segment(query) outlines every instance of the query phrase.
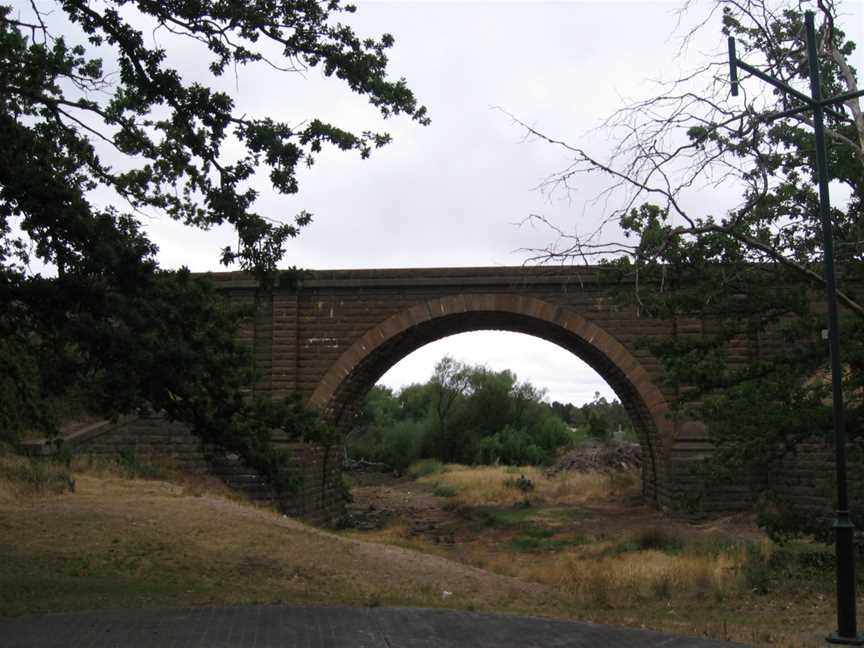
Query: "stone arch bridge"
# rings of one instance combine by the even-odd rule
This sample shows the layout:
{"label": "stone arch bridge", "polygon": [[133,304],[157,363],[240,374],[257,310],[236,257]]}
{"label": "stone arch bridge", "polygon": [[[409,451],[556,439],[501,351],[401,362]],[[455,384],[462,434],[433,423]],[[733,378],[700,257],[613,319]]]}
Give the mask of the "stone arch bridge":
{"label": "stone arch bridge", "polygon": [[[462,331],[501,330],[520,332],[547,340],[580,357],[608,382],[628,412],[639,437],[643,456],[642,487],[644,496],[659,507],[673,509],[688,481],[687,464],[711,451],[711,444],[701,423],[675,421],[668,415],[676,396],[664,384],[662,367],[649,352],[636,346],[637,339],[676,335],[700,335],[711,323],[698,320],[663,321],[639,317],[635,309],[615,307],[610,298],[610,287],[598,281],[598,270],[589,268],[498,267],[466,268],[306,271],[296,286],[259,292],[257,282],[240,273],[219,273],[210,276],[233,301],[256,304],[254,321],[239,333],[253,347],[261,378],[254,391],[277,398],[298,392],[307,403],[320,409],[340,430],[347,431],[367,391],[396,362],[427,343]],[[755,352],[751,341],[729,349],[732,362],[750,362]]]}

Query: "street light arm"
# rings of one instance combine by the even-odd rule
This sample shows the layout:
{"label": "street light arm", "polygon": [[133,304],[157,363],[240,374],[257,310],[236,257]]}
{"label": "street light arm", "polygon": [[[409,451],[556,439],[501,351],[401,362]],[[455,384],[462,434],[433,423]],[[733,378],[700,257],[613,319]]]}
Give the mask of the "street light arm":
{"label": "street light arm", "polygon": [[[737,71],[739,67],[744,70],[778,89],[794,97],[805,104],[806,108],[795,108],[775,114],[772,118],[777,118],[797,113],[804,109],[811,109],[816,105],[813,98],[801,92],[782,81],[774,78],[757,68],[737,58],[734,37],[730,36],[728,40],[731,92],[732,96],[738,96],[739,80]],[[821,102],[825,112],[840,120],[848,120],[848,116],[843,113],[829,108],[827,104],[835,104],[864,95],[864,92],[853,92],[830,98]]]}

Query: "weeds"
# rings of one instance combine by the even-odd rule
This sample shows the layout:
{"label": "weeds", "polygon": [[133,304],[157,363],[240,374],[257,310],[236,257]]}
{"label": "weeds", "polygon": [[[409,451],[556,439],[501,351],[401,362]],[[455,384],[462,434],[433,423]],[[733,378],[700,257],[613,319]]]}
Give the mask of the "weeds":
{"label": "weeds", "polygon": [[555,533],[548,529],[541,529],[540,532],[530,533],[525,536],[515,538],[508,543],[508,548],[512,551],[519,553],[542,553],[560,551],[572,547],[580,546],[585,544],[589,541],[583,536],[579,535],[568,538],[554,538]]}
{"label": "weeds", "polygon": [[614,494],[625,494],[631,492],[639,486],[639,475],[638,471],[628,471],[614,470],[607,473],[608,484],[610,492]]}
{"label": "weeds", "polygon": [[167,480],[174,476],[177,471],[168,460],[164,459],[138,455],[134,449],[123,449],[115,459],[124,476],[131,479],[144,479]]}
{"label": "weeds", "polygon": [[668,553],[680,553],[684,547],[684,542],[682,538],[673,531],[659,527],[651,527],[638,532],[634,539],[634,543],[639,550],[656,550]]}
{"label": "weeds", "polygon": [[451,498],[458,496],[459,491],[457,487],[453,485],[447,484],[439,483],[434,486],[433,494],[440,497]]}
{"label": "weeds", "polygon": [[511,506],[524,502],[527,496],[523,490],[515,486],[522,478],[513,479],[514,474],[524,476],[526,487],[529,481],[533,486],[530,490],[530,500],[531,504],[562,505],[580,504],[588,501],[606,498],[612,494],[607,476],[602,473],[564,473],[554,476],[546,476],[538,467],[528,466],[519,467],[517,472],[511,467],[494,466],[468,467],[456,465],[447,465],[442,473],[426,475],[418,478],[419,483],[450,484],[459,490],[456,499],[461,506]]}
{"label": "weeds", "polygon": [[504,485],[510,488],[514,488],[522,492],[526,497],[528,493],[534,490],[535,486],[534,482],[523,474],[522,473],[518,479],[504,479]]}
{"label": "weeds", "polygon": [[506,509],[478,508],[477,512],[486,526],[494,526],[511,527],[521,525],[530,517],[536,515],[536,511],[528,510],[523,508],[515,509]]}
{"label": "weeds", "polygon": [[764,545],[759,545],[750,543],[746,545],[745,550],[746,559],[743,563],[741,571],[746,587],[755,593],[766,594],[770,591],[773,578],[771,560],[770,554]]}
{"label": "weeds", "polygon": [[0,494],[5,495],[4,499],[13,499],[18,496],[28,496],[44,494],[59,494],[75,491],[75,480],[69,467],[62,462],[54,461],[48,458],[30,458],[11,455],[0,457]]}
{"label": "weeds", "polygon": [[409,467],[407,472],[412,478],[417,479],[431,475],[435,475],[443,473],[446,469],[443,463],[435,459],[425,459],[416,462]]}

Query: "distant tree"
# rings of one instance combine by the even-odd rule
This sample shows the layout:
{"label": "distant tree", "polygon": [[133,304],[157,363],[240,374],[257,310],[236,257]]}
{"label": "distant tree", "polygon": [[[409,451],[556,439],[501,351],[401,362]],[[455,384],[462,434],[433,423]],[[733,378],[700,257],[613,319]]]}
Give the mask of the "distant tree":
{"label": "distant tree", "polygon": [[556,400],[555,400],[550,403],[550,408],[554,415],[566,422],[569,423],[569,414],[568,410],[567,405]]}
{"label": "distant tree", "polygon": [[457,441],[458,430],[452,428],[450,419],[458,399],[466,393],[470,385],[470,377],[467,366],[449,356],[444,356],[436,365],[431,379],[429,383],[432,389],[432,410],[434,414],[436,427],[435,442],[442,459],[450,461],[455,460],[457,452],[455,445]]}
{"label": "distant tree", "polygon": [[402,418],[413,420],[421,420],[426,418],[429,414],[432,401],[432,392],[434,387],[428,383],[424,384],[417,383],[406,386],[401,389],[398,394],[398,401]]}
{"label": "distant tree", "polygon": [[361,408],[345,441],[349,453],[352,458],[381,462],[396,470],[403,470],[419,458],[423,448],[428,427],[425,417],[417,418],[408,415],[402,408],[401,391],[398,397],[391,389],[376,384],[368,393]]}
{"label": "distant tree", "polygon": [[351,434],[353,436],[363,436],[372,426],[383,427],[391,425],[400,418],[400,411],[399,402],[391,389],[385,386],[375,385],[368,393],[360,410],[355,417]]}
{"label": "distant tree", "polygon": [[602,441],[608,440],[610,436],[610,428],[608,420],[603,414],[596,410],[590,410],[588,417],[588,433],[591,438]]}
{"label": "distant tree", "polygon": [[565,423],[553,413],[552,407],[542,400],[543,392],[528,382],[520,382],[515,374],[509,370],[493,371],[483,366],[467,366],[446,356],[436,366],[435,373],[425,385],[409,385],[395,395],[386,388],[373,388],[356,419],[350,438],[351,452],[368,458],[377,457],[395,467],[420,456],[464,463],[484,462],[523,463],[542,463],[551,459],[557,449],[570,442],[571,436]]}

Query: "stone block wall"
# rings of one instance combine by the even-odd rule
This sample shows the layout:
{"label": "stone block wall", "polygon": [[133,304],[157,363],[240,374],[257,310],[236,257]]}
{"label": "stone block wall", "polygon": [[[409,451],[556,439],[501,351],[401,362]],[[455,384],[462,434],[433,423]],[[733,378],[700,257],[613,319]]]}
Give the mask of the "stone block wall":
{"label": "stone block wall", "polygon": [[292,467],[301,484],[299,492],[282,500],[279,506],[286,514],[320,524],[326,524],[340,519],[345,513],[345,495],[341,485],[342,461],[345,452],[342,446],[324,446],[317,444],[293,444],[281,444],[290,450],[295,458]]}
{"label": "stone block wall", "polygon": [[[830,442],[816,439],[799,444],[797,452],[786,457],[779,475],[778,486],[782,499],[797,512],[810,516],[827,520],[833,517],[836,504],[836,488],[834,446]],[[864,508],[864,459],[864,442],[859,439],[848,444],[847,481],[850,497],[850,506],[853,512],[861,512]]]}
{"label": "stone block wall", "polygon": [[[99,422],[67,436],[63,440],[75,453],[99,456],[116,456],[125,451],[133,451],[137,458],[167,458],[182,470],[200,474],[209,473],[218,476],[229,486],[255,501],[275,503],[286,514],[321,524],[336,522],[344,513],[345,500],[341,482],[341,469],[344,450],[340,445],[327,447],[316,444],[290,442],[286,439],[273,439],[276,445],[289,451],[293,457],[290,469],[299,484],[298,492],[279,498],[254,470],[244,465],[237,455],[209,450],[183,424],[167,421],[159,415],[123,418],[116,422]],[[52,446],[44,443],[30,444],[29,451],[34,454],[46,454],[52,452]]]}
{"label": "stone block wall", "polygon": [[[834,447],[829,441],[815,438],[799,443],[796,452],[790,453],[785,457],[772,475],[757,474],[741,475],[733,482],[711,486],[708,492],[695,470],[697,462],[710,456],[713,445],[704,443],[700,454],[692,456],[691,461],[676,461],[670,466],[674,474],[675,497],[684,504],[685,510],[690,499],[698,498],[698,515],[709,515],[735,511],[759,510],[763,504],[760,496],[769,486],[774,491],[771,499],[785,511],[829,523],[835,514],[836,502],[836,481]],[[853,513],[864,513],[864,440],[855,440],[848,443],[847,480],[850,497],[850,506]]]}
{"label": "stone block wall", "polygon": [[116,456],[124,452],[133,452],[137,458],[147,458],[160,457],[169,459],[181,469],[186,471],[202,473],[208,471],[208,464],[199,440],[191,434],[187,428],[181,424],[168,421],[158,415],[148,417],[124,417],[115,422],[104,421],[96,423],[63,437],[63,443],[72,448],[73,452],[98,456]]}

